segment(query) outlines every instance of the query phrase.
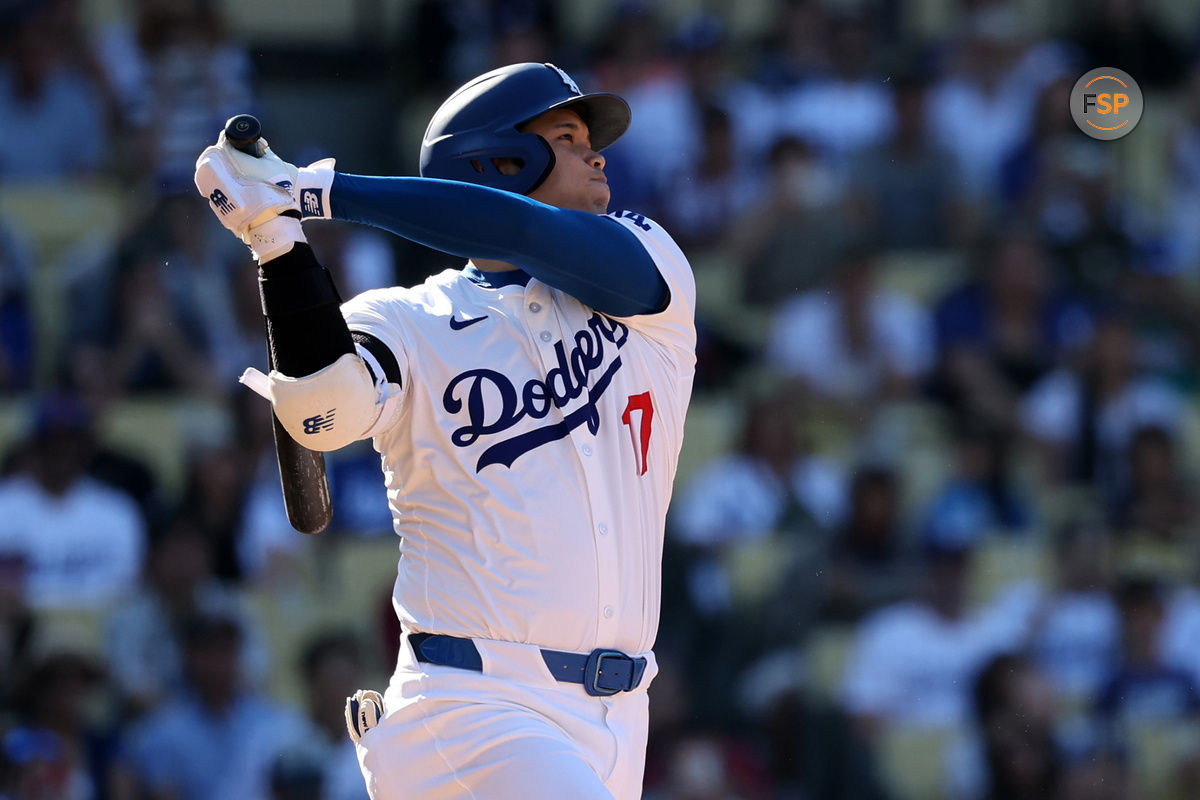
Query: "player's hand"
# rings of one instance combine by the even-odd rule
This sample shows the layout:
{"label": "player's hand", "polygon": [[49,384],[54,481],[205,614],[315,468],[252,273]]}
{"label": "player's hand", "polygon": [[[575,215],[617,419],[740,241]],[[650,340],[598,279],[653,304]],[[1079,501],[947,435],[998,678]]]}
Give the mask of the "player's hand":
{"label": "player's hand", "polygon": [[367,732],[378,724],[385,714],[383,697],[376,690],[359,690],[346,699],[345,714],[348,732],[353,742],[357,745]]}
{"label": "player's hand", "polygon": [[252,156],[237,149],[229,141],[222,129],[215,146],[221,149],[228,157],[232,166],[243,179],[250,182],[258,182],[275,184],[293,191],[299,175],[299,169],[278,157],[270,148],[267,139],[258,138],[253,145],[258,157]]}
{"label": "player's hand", "polygon": [[[299,207],[293,194],[291,180],[282,172],[279,181],[261,180],[256,173],[246,171],[256,159],[235,150],[227,142],[204,149],[196,163],[195,185],[221,223],[249,246],[260,264],[290,249],[295,241],[305,241],[300,225]],[[277,159],[269,163],[268,170],[273,170],[285,163]]]}

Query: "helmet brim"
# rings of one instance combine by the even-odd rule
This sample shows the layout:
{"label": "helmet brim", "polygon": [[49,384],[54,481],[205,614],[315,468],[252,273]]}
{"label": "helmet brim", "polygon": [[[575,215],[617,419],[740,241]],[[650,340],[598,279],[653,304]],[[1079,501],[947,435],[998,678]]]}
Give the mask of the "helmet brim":
{"label": "helmet brim", "polygon": [[631,110],[627,102],[617,95],[609,93],[591,93],[572,97],[552,105],[534,117],[540,116],[549,111],[564,108],[568,108],[577,112],[588,127],[591,147],[596,152],[602,151],[618,140],[627,130],[631,122]]}

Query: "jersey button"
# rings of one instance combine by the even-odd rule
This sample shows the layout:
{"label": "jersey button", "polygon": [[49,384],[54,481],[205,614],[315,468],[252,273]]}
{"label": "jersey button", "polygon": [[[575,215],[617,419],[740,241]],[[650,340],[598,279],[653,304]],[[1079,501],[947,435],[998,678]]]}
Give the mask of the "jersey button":
{"label": "jersey button", "polygon": [[586,444],[581,447],[584,456],[591,456],[593,451],[591,446]]}
{"label": "jersey button", "polygon": [[540,337],[543,342],[549,342],[552,337],[550,331],[543,331],[540,333]]}
{"label": "jersey button", "polygon": [[541,310],[541,305],[536,302],[532,302],[527,306],[531,312],[536,313]]}
{"label": "jersey button", "polygon": [[603,610],[603,614],[605,618],[611,618],[614,613],[614,609],[610,606],[605,606]]}
{"label": "jersey button", "polygon": [[598,530],[601,535],[606,535],[608,532],[608,526],[604,523],[600,523],[598,526]]}

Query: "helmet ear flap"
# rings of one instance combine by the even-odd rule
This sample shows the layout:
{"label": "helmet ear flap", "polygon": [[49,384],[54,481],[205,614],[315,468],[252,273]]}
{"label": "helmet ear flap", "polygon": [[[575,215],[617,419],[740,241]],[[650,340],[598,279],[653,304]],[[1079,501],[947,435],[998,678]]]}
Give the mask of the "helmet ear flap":
{"label": "helmet ear flap", "polygon": [[[556,162],[552,146],[542,137],[533,133],[516,132],[498,133],[479,132],[460,136],[433,144],[429,149],[428,155],[440,163],[441,178],[479,184],[520,194],[528,194],[542,184],[554,168]],[[516,174],[505,174],[494,164],[499,158],[521,163],[521,169]],[[453,144],[453,152],[440,153],[443,146],[448,150]]]}
{"label": "helmet ear flap", "polygon": [[[547,157],[545,165],[536,176],[530,186],[521,193],[528,194],[534,191],[546,180],[553,170],[556,164],[556,157],[552,147],[546,139],[537,134],[523,134],[534,136],[539,140],[544,147]],[[523,174],[528,169],[531,176],[532,172],[529,164],[525,164],[522,168]]]}

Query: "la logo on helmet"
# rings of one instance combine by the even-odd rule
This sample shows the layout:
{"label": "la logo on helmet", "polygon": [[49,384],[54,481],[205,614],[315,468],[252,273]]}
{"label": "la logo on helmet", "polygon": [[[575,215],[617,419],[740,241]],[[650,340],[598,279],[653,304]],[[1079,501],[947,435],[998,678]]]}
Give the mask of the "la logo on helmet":
{"label": "la logo on helmet", "polygon": [[547,62],[545,65],[556,71],[565,85],[575,94],[580,95],[583,93],[582,92],[570,76],[560,68],[555,65]]}

